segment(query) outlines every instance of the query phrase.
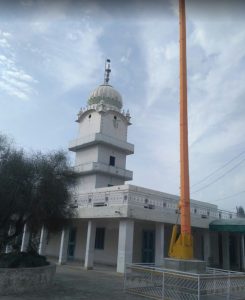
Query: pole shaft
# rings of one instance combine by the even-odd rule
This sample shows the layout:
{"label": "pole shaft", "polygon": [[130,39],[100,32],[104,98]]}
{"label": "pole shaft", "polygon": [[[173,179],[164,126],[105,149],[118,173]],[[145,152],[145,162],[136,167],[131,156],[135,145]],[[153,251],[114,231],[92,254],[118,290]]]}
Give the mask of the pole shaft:
{"label": "pole shaft", "polygon": [[187,73],[186,50],[186,27],[185,4],[185,0],[179,0],[179,9],[180,21],[179,25],[180,33],[180,195],[181,217],[181,233],[189,234],[191,233],[190,218],[190,202],[189,179],[189,169],[188,146],[188,119],[187,96]]}

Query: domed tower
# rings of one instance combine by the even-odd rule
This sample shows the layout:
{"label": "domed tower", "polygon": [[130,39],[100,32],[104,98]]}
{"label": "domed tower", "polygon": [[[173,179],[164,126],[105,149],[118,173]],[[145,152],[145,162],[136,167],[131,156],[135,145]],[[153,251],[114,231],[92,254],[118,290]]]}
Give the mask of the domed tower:
{"label": "domed tower", "polygon": [[134,145],[127,142],[127,128],[131,124],[129,110],[125,113],[122,109],[123,104],[121,95],[109,84],[109,76],[111,71],[110,66],[110,60],[106,60],[104,83],[95,89],[90,95],[87,102],[87,107],[80,110],[76,121],[79,123],[79,135],[77,139],[72,141],[69,146],[69,150],[76,152],[75,168],[79,175],[79,182],[78,186],[79,192],[89,192],[96,188],[118,185],[123,185],[125,181],[132,180],[133,175],[132,171],[126,170],[126,156],[134,153]]}

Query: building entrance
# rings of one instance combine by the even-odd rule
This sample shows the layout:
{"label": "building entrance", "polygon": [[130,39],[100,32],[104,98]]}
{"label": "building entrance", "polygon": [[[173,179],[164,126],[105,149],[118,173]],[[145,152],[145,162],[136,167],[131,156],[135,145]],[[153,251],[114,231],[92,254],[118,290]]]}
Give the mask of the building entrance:
{"label": "building entrance", "polygon": [[75,248],[76,242],[76,228],[71,228],[69,232],[68,247],[67,253],[68,255],[68,259],[72,260],[73,259],[74,259]]}
{"label": "building entrance", "polygon": [[155,232],[152,230],[143,230],[142,237],[142,262],[145,263],[154,263],[155,255]]}

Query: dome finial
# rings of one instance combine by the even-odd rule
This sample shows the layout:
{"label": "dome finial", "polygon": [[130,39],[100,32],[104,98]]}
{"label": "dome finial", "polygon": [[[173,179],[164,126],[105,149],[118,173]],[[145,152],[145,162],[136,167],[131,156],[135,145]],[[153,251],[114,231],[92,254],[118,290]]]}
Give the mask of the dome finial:
{"label": "dome finial", "polygon": [[111,72],[110,65],[110,59],[106,59],[105,63],[105,67],[104,80],[104,84],[107,85],[108,85],[110,73]]}

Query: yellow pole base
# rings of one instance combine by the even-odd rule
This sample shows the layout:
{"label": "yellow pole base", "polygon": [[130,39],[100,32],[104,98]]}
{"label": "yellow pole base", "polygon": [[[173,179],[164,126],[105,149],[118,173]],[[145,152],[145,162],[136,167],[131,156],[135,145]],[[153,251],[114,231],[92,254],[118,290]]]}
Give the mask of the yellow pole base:
{"label": "yellow pole base", "polygon": [[180,234],[178,239],[177,240],[172,246],[170,249],[169,254],[169,255],[171,258],[184,259],[193,259],[193,239],[191,235],[191,234],[186,233],[184,234]]}

